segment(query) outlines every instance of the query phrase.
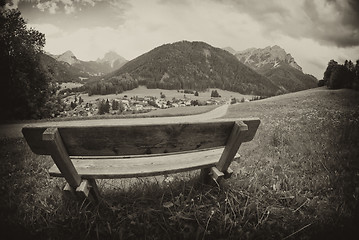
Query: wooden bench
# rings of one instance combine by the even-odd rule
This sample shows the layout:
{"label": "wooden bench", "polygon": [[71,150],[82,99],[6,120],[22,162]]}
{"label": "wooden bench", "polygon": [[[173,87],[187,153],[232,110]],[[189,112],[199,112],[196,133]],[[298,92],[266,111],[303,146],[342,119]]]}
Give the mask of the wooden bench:
{"label": "wooden bench", "polygon": [[51,155],[55,165],[49,169],[50,175],[56,177],[64,177],[68,183],[64,189],[83,197],[89,197],[95,200],[99,200],[99,192],[97,188],[95,179],[129,178],[151,176],[201,169],[201,176],[204,181],[210,177],[216,180],[223,177],[229,177],[232,172],[229,166],[234,158],[242,142],[247,142],[252,140],[260,123],[260,119],[223,119],[199,122],[166,122],[158,123],[152,120],[147,123],[135,121],[131,125],[131,120],[124,121],[104,120],[102,122],[90,121],[75,124],[70,122],[61,125],[61,123],[28,125],[23,128],[22,132],[29,146],[34,153],[42,155]]}

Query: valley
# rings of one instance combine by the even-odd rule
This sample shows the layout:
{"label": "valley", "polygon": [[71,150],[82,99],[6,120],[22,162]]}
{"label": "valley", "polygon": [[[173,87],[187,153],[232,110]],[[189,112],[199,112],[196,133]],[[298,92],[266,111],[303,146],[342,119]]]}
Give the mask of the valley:
{"label": "valley", "polygon": [[[198,107],[198,112],[202,112],[199,106],[215,106],[232,103],[241,102],[247,102],[253,99],[254,95],[245,95],[238,93],[214,88],[208,89],[205,91],[196,93],[192,91],[186,90],[149,89],[145,86],[138,86],[140,87],[117,94],[99,95],[89,95],[85,93],[75,93],[69,94],[63,98],[65,109],[57,117],[91,117],[95,115],[99,115],[99,107],[102,101],[108,101],[110,109],[107,113],[101,113],[107,115],[111,115],[119,117],[131,114],[149,113],[151,115],[156,115],[156,113],[150,113],[148,112],[162,110],[163,114],[167,114],[163,109],[173,109],[171,115],[178,113],[185,114],[186,108],[192,114],[197,112],[189,109],[191,107]],[[61,85],[68,88],[81,86],[81,84],[69,83],[71,84],[66,83]],[[211,94],[215,91],[219,93],[221,97],[211,97]],[[118,109],[113,106],[116,102],[120,105],[122,109]]]}

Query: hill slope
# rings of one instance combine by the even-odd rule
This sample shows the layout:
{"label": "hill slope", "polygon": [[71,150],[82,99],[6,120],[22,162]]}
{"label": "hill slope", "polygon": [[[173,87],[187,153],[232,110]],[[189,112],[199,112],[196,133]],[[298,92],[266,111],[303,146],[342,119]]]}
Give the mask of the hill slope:
{"label": "hill slope", "polygon": [[278,46],[274,46],[272,47],[267,47],[263,49],[252,48],[236,53],[235,55],[241,62],[255,70],[259,73],[268,78],[285,92],[292,92],[312,88],[317,86],[317,79],[313,76],[308,74],[304,74],[301,67],[297,64],[293,57],[283,49]]}
{"label": "hill slope", "polygon": [[125,64],[122,68],[107,76],[104,80],[114,84],[122,79],[125,74],[139,84],[145,85],[149,88],[176,89],[188,89],[203,90],[209,88],[218,88],[247,94],[264,95],[268,96],[277,94],[281,90],[268,79],[259,74],[238,61],[233,55],[224,50],[213,47],[203,42],[194,42],[182,41],[171,44],[165,44],[150,51]]}

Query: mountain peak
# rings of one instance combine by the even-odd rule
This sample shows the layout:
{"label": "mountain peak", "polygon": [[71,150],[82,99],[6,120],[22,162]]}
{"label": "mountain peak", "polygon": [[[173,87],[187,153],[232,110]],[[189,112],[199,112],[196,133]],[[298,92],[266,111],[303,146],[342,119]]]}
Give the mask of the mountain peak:
{"label": "mountain peak", "polygon": [[234,55],[238,52],[231,47],[224,47],[223,50],[225,50]]}
{"label": "mountain peak", "polygon": [[251,48],[237,53],[236,56],[240,61],[247,65],[256,70],[265,69],[275,68],[282,65],[286,64],[302,72],[302,69],[296,62],[293,57],[282,48],[277,45],[273,46],[269,46],[262,49],[258,48]]}
{"label": "mountain peak", "polygon": [[106,53],[102,59],[98,58],[96,61],[96,62],[101,63],[108,63],[111,67],[112,68],[118,68],[125,64],[127,61],[127,60],[114,51],[110,51]]}
{"label": "mountain peak", "polygon": [[66,62],[70,64],[71,65],[79,61],[73,53],[73,52],[69,50],[60,55],[55,56],[55,58],[56,60]]}

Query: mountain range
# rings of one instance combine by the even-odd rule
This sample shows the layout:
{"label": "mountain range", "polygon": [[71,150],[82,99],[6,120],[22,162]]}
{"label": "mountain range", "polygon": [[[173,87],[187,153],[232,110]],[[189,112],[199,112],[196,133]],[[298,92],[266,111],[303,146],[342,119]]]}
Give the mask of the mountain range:
{"label": "mountain range", "polygon": [[150,88],[175,89],[185,89],[204,90],[210,87],[239,92],[245,94],[250,94],[268,96],[278,94],[282,92],[280,88],[273,82],[242,63],[233,55],[222,49],[214,47],[204,42],[194,42],[183,41],[174,43],[162,45],[130,61],[119,69],[109,74],[104,77],[104,82],[109,82],[114,86],[121,86],[123,80],[126,75],[126,83],[131,77],[133,82],[141,85],[145,85]]}
{"label": "mountain range", "polygon": [[181,41],[162,45],[130,61],[126,60],[114,52],[109,52],[101,59],[87,62],[79,60],[70,50],[60,55],[45,56],[49,71],[54,77],[61,78],[61,81],[88,78],[86,86],[89,92],[93,94],[104,94],[124,91],[134,88],[139,85],[145,85],[149,88],[206,90],[213,87],[247,94],[269,96],[302,90],[317,86],[317,78],[303,73],[301,68],[291,55],[278,46],[268,47],[262,49],[252,48],[239,52],[229,47],[224,49],[216,48],[204,42],[197,42]]}
{"label": "mountain range", "polygon": [[72,72],[77,72],[81,75],[89,77],[94,76],[101,76],[111,72],[119,68],[124,65],[127,61],[126,59],[116,53],[112,51],[105,54],[101,60],[100,58],[95,61],[85,61],[79,60],[71,51],[67,51],[62,54],[58,55],[46,54],[61,63],[63,65],[69,65],[65,68],[71,69]]}

